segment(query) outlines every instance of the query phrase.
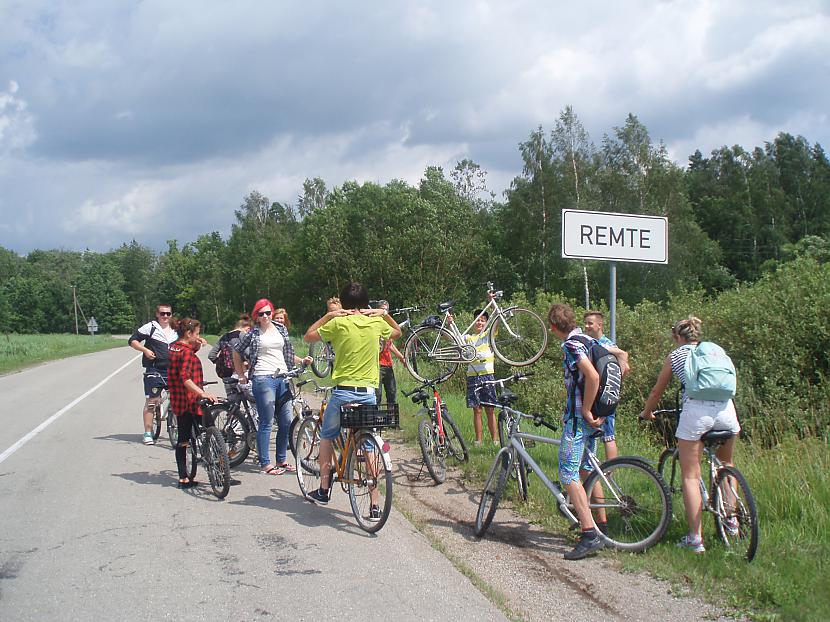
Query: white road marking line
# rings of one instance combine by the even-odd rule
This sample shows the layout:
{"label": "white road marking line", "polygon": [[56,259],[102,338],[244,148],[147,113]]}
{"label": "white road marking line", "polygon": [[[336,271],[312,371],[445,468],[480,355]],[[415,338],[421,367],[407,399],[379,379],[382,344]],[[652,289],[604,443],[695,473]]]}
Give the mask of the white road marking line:
{"label": "white road marking line", "polygon": [[138,359],[141,355],[139,355],[131,359],[121,367],[108,376],[91,389],[86,392],[58,411],[3,452],[0,456],[0,464],[4,461],[66,412],[98,389],[121,371]]}

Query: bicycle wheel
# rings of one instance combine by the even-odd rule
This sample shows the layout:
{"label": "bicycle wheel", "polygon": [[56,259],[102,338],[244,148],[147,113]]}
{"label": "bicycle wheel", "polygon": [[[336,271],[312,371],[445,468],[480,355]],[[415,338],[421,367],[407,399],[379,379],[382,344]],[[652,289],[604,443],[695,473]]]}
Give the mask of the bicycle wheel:
{"label": "bicycle wheel", "polygon": [[519,497],[523,503],[528,501],[528,472],[525,461],[521,456],[517,454],[513,473],[515,476],[517,483]]}
{"label": "bicycle wheel", "polygon": [[[607,534],[599,534],[606,542],[619,549],[634,552],[642,552],[657,543],[664,535],[672,516],[671,497],[667,487],[657,472],[644,460],[634,457],[621,457],[602,463],[602,473],[594,471],[583,484],[589,499],[589,504],[595,517],[598,509],[604,509],[607,517]],[[599,491],[594,490],[595,484],[599,484]]]}
{"label": "bicycle wheel", "polygon": [[166,418],[169,402],[169,398],[166,398],[155,405],[154,412],[154,418],[152,432],[152,437],[154,441],[158,440],[162,427],[162,423]]}
{"label": "bicycle wheel", "polygon": [[671,494],[680,494],[681,490],[679,474],[679,465],[676,452],[677,448],[667,448],[661,454],[658,461],[658,472],[668,487]]}
{"label": "bicycle wheel", "polygon": [[302,493],[307,499],[309,494],[320,487],[320,471],[318,462],[320,437],[320,426],[318,420],[311,418],[306,418],[299,426],[296,439],[296,450],[295,459],[297,480]]}
{"label": "bicycle wheel", "polygon": [[393,478],[390,467],[388,454],[384,456],[383,449],[375,435],[368,433],[358,433],[350,447],[347,459],[346,477],[349,499],[353,514],[359,526],[368,533],[375,533],[383,527],[391,511]]}
{"label": "bicycle wheel", "polygon": [[442,418],[446,440],[447,452],[460,462],[466,462],[469,458],[469,453],[465,442],[457,425],[451,417],[448,410],[445,407],[442,411]]}
{"label": "bicycle wheel", "polygon": [[759,540],[759,523],[754,497],[744,476],[736,467],[724,466],[718,470],[711,496],[717,533],[730,553],[743,557],[748,561],[752,561],[757,551]]}
{"label": "bicycle wheel", "polygon": [[193,433],[190,440],[188,449],[185,453],[185,463],[186,471],[190,480],[195,480],[199,458],[201,454],[201,442],[197,434]]}
{"label": "bicycle wheel", "polygon": [[478,507],[475,523],[475,533],[476,537],[482,537],[491,523],[505,487],[509,472],[513,465],[514,451],[507,448],[502,448],[497,455],[489,471]]}
{"label": "bicycle wheel", "polygon": [[309,354],[313,359],[311,364],[311,368],[314,374],[320,378],[324,378],[331,372],[334,358],[334,354],[329,343],[319,342],[314,342],[309,345]]}
{"label": "bicycle wheel", "polygon": [[216,427],[211,426],[206,429],[202,449],[203,460],[214,495],[222,500],[228,493],[230,485],[230,463],[227,448],[222,435]]}
{"label": "bicycle wheel", "polygon": [[420,382],[432,382],[439,383],[444,381],[453,375],[459,366],[460,354],[460,347],[451,333],[446,329],[426,326],[415,330],[405,343],[404,354],[407,369],[414,378]]}
{"label": "bicycle wheel", "polygon": [[493,323],[490,330],[490,344],[496,357],[506,364],[513,366],[527,366],[537,361],[542,355],[546,349],[548,337],[547,329],[542,319],[534,312],[527,309],[516,307],[509,307]]}
{"label": "bicycle wheel", "polygon": [[289,429],[288,443],[290,452],[296,457],[296,451],[297,435],[299,431],[299,427],[302,421],[300,417],[295,416],[292,420]]}
{"label": "bicycle wheel", "polygon": [[169,409],[167,411],[167,427],[168,437],[172,448],[176,449],[175,448],[178,441],[178,424],[177,419],[174,413]]}
{"label": "bicycle wheel", "polygon": [[438,446],[438,436],[436,432],[437,425],[428,416],[420,420],[418,428],[418,439],[424,463],[430,475],[437,484],[442,484],[445,480],[446,474],[445,453],[444,449]]}
{"label": "bicycle wheel", "polygon": [[235,467],[243,463],[249,454],[250,448],[247,442],[248,426],[238,409],[230,410],[227,404],[218,404],[210,407],[210,413],[216,427],[221,433],[226,445],[230,467]]}

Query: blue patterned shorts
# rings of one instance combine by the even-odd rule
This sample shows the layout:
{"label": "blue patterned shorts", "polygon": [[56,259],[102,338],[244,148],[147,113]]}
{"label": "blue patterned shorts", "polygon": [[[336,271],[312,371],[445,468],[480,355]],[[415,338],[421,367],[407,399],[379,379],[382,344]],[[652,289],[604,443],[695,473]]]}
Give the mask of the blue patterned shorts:
{"label": "blue patterned shorts", "polygon": [[487,374],[476,376],[467,376],[466,406],[470,408],[475,408],[480,407],[482,401],[492,403],[496,403],[497,399],[495,385],[485,385],[484,381],[492,381],[495,379],[493,374]]}

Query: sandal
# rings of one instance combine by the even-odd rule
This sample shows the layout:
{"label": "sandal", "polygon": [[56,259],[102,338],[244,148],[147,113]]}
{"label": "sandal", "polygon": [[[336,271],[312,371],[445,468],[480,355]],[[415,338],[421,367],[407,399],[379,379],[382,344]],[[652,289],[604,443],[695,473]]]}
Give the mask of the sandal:
{"label": "sandal", "polygon": [[282,470],[282,473],[296,473],[296,467],[287,462],[285,462],[277,467],[277,468]]}
{"label": "sandal", "polygon": [[270,465],[262,470],[260,470],[260,474],[267,475],[280,475],[285,471],[280,469],[274,465]]}

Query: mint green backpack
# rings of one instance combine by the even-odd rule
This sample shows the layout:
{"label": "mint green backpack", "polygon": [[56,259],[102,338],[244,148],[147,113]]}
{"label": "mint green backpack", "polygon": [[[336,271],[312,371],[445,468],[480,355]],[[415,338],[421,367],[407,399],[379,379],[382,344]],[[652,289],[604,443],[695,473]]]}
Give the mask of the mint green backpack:
{"label": "mint green backpack", "polygon": [[736,373],[734,365],[730,358],[720,346],[711,342],[700,342],[697,346],[691,349],[686,359],[684,368],[685,382],[685,392],[688,397],[698,400],[705,400],[724,401],[734,398],[736,391]]}

